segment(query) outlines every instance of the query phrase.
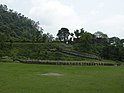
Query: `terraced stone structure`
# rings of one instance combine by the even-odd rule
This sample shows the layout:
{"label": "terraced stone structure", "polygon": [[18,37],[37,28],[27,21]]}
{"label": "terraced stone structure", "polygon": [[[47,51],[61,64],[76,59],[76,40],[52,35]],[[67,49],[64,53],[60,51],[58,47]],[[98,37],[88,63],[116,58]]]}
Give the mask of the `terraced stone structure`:
{"label": "terraced stone structure", "polygon": [[33,64],[39,64],[52,65],[67,65],[80,66],[118,66],[122,65],[118,63],[114,63],[100,62],[102,63],[94,62],[60,62],[62,61],[56,62],[51,61],[53,62],[46,61],[36,60],[18,60],[22,63]]}

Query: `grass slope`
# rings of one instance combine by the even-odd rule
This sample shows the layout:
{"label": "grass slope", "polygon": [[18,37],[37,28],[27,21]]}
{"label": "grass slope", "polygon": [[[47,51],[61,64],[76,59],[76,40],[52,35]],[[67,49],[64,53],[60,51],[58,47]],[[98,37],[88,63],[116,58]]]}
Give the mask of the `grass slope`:
{"label": "grass slope", "polygon": [[[0,63],[0,93],[123,93],[124,91],[124,67],[90,67],[62,66],[55,66],[31,64],[29,65],[30,64],[11,63]],[[63,76],[44,76],[41,74],[45,74],[46,73],[59,73],[65,75]]]}

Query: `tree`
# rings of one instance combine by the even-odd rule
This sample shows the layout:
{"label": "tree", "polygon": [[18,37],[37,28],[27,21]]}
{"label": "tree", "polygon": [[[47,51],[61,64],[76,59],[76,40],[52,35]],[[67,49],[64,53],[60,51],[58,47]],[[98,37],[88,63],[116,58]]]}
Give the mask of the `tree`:
{"label": "tree", "polygon": [[117,37],[113,37],[109,38],[109,44],[112,45],[116,46],[121,45],[121,40]]}
{"label": "tree", "polygon": [[103,34],[105,33],[98,31],[94,33],[94,37],[96,37],[94,39],[96,40],[94,40],[96,44],[106,46],[104,45],[108,45],[108,41],[109,42],[107,34]]}
{"label": "tree", "polygon": [[39,37],[41,37],[43,32],[43,29],[38,25],[40,25],[39,22],[36,22],[32,20],[27,17],[26,17],[20,13],[17,12],[12,10],[13,9],[9,9],[9,11],[6,5],[0,5],[0,32],[4,33],[7,37],[9,42],[10,40],[8,39],[12,39],[14,41],[34,41],[32,40],[37,41],[39,41]]}
{"label": "tree", "polygon": [[94,33],[95,37],[98,38],[108,38],[107,34],[102,33],[104,32],[98,31]]}
{"label": "tree", "polygon": [[61,30],[59,30],[57,35],[59,40],[62,41],[63,39],[64,38]]}
{"label": "tree", "polygon": [[47,34],[43,34],[42,39],[43,43],[47,43],[48,41],[48,39]]}
{"label": "tree", "polygon": [[77,38],[74,38],[75,43],[79,43],[80,42],[80,38],[84,32],[85,32],[83,28],[82,27],[79,31],[78,29],[74,31],[74,33],[76,37]]}
{"label": "tree", "polygon": [[120,56],[119,58],[120,53],[119,52],[119,48],[112,45],[108,46],[105,46],[102,51],[102,53],[101,53],[103,58],[113,60],[119,60]]}
{"label": "tree", "polygon": [[6,5],[4,5],[0,4],[0,9],[4,10],[5,11],[9,10],[8,9]]}
{"label": "tree", "polygon": [[81,27],[80,31],[80,35],[84,33],[85,32],[83,27],[82,29]]}
{"label": "tree", "polygon": [[123,47],[124,47],[124,39],[121,39],[120,41]]}
{"label": "tree", "polygon": [[74,37],[74,33],[70,33],[71,37],[73,38]]}
{"label": "tree", "polygon": [[80,38],[82,39],[80,41],[83,52],[84,51],[90,51],[92,48],[93,40],[92,42],[93,38],[92,34],[88,32],[84,32],[81,36]]}
{"label": "tree", "polygon": [[5,48],[5,43],[7,39],[6,35],[5,34],[0,32],[0,48],[1,50]]}
{"label": "tree", "polygon": [[47,32],[46,36],[47,34],[48,42],[52,42],[54,38],[52,34],[48,33]]}
{"label": "tree", "polygon": [[60,41],[64,41],[66,44],[68,42],[68,38],[70,34],[69,30],[66,28],[61,28],[58,32],[58,34],[57,35]]}
{"label": "tree", "polygon": [[80,33],[78,29],[74,31],[74,33],[77,39],[79,39],[80,35]]}
{"label": "tree", "polygon": [[70,42],[73,42],[74,37],[74,33],[70,33],[71,37],[70,38]]}

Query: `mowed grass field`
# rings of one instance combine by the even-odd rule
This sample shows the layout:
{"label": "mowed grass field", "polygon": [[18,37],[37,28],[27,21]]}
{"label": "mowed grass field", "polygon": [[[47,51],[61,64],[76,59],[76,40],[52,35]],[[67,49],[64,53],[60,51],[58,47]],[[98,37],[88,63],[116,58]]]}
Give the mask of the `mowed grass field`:
{"label": "mowed grass field", "polygon": [[[124,93],[124,68],[123,66],[119,67],[106,67],[88,66],[90,67],[82,66],[55,66],[45,65],[31,64],[11,63],[0,63],[0,93]],[[60,76],[51,76],[41,75],[48,73],[57,73],[62,75]]]}

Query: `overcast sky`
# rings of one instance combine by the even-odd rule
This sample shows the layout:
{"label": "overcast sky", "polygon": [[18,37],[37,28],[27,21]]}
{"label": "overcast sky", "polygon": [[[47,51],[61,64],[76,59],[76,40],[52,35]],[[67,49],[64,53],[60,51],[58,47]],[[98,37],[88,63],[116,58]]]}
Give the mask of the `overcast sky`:
{"label": "overcast sky", "polygon": [[116,36],[122,38],[124,38],[124,0],[0,0],[1,5],[2,4],[6,4],[8,7],[9,8],[21,13],[30,18],[36,21],[39,21],[41,26],[43,27],[45,33],[48,32],[54,35],[55,36],[58,30],[62,27],[66,27],[72,32],[76,29],[84,28],[87,31],[93,33],[97,31],[101,31],[106,34],[108,34],[109,37]]}

